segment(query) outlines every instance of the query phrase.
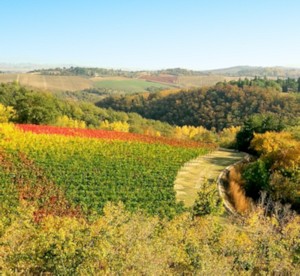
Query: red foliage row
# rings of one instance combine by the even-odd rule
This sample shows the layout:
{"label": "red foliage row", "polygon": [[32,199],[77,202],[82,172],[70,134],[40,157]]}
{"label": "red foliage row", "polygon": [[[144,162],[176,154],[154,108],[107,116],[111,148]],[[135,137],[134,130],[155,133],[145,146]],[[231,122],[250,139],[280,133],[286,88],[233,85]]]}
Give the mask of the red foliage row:
{"label": "red foliage row", "polygon": [[54,134],[68,136],[73,136],[95,138],[112,140],[133,141],[137,141],[149,143],[157,143],[180,147],[196,147],[215,148],[216,145],[212,143],[202,143],[191,141],[187,141],[167,138],[165,137],[157,137],[138,134],[113,131],[104,130],[84,129],[79,129],[63,127],[47,126],[41,125],[19,124],[16,126],[27,133],[27,131],[39,134]]}

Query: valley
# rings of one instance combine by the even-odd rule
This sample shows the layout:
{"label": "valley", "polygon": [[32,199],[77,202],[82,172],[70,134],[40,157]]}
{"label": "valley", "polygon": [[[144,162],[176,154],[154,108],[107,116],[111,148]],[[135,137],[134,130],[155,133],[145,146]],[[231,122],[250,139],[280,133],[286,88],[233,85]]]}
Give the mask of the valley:
{"label": "valley", "polygon": [[[137,72],[102,71],[102,76],[83,75],[90,69],[55,69],[56,75],[48,73],[0,74],[0,273],[13,274],[88,275],[109,274],[166,275],[198,274],[203,275],[250,275],[259,269],[267,272],[284,271],[297,275],[299,268],[299,248],[298,243],[300,218],[299,173],[300,160],[299,103],[299,79],[246,78],[207,76],[192,71],[170,70],[186,75],[150,74],[137,77]],[[252,158],[227,173],[221,195],[217,181],[224,169],[242,159],[248,153]],[[232,211],[228,213],[228,201],[232,206]],[[290,264],[282,267],[282,262]]]}

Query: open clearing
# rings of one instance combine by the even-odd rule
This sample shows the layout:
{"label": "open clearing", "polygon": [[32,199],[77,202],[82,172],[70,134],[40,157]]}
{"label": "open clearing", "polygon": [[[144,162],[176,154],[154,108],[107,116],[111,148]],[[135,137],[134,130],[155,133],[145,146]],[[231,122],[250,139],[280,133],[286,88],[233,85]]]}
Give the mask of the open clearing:
{"label": "open clearing", "polygon": [[209,76],[179,76],[176,83],[178,86],[187,88],[192,87],[201,87],[210,86],[214,85],[219,82],[235,80],[239,78],[235,77],[230,77],[218,75],[211,75]]}
{"label": "open clearing", "polygon": [[25,86],[50,91],[77,91],[95,87],[96,88],[102,88],[108,91],[118,91],[128,93],[128,94],[142,92],[146,92],[152,89],[150,88],[159,89],[157,88],[166,89],[200,87],[213,85],[220,81],[238,79],[233,77],[215,76],[184,76],[174,77],[165,75],[159,76],[143,76],[138,79],[122,77],[98,77],[90,78],[78,76],[56,76],[35,74],[23,73],[15,74],[0,74],[0,83],[4,83],[16,81]]}
{"label": "open clearing", "polygon": [[104,80],[98,81],[94,83],[95,87],[100,88],[109,89],[117,91],[124,91],[129,93],[146,92],[149,88],[153,87],[154,88],[160,88],[165,89],[170,88],[170,86],[165,84],[138,79],[122,79],[124,80],[116,79],[108,79]]}
{"label": "open clearing", "polygon": [[0,83],[4,83],[16,81],[25,86],[30,87],[38,88],[43,90],[54,91],[74,91],[81,90],[93,87],[93,82],[89,79],[77,76],[53,76],[33,74],[0,74]]}
{"label": "open clearing", "polygon": [[126,78],[121,77],[89,78],[91,79],[78,76],[54,76],[34,74],[24,74],[0,74],[0,83],[4,83],[16,81],[23,85],[28,87],[32,87],[44,90],[51,91],[77,91],[95,87],[115,91],[130,93],[146,92],[150,88],[158,88],[167,89],[173,86],[156,82],[151,82],[146,80]]}
{"label": "open clearing", "polygon": [[245,155],[245,153],[232,151],[232,150],[220,149],[204,156],[201,156],[186,163],[185,164],[178,173],[176,179],[174,183],[174,187],[176,192],[176,197],[177,201],[183,201],[185,206],[188,207],[192,206],[195,201],[198,192],[201,188],[201,184],[206,180],[210,182],[214,182],[222,171],[228,166],[242,159]]}

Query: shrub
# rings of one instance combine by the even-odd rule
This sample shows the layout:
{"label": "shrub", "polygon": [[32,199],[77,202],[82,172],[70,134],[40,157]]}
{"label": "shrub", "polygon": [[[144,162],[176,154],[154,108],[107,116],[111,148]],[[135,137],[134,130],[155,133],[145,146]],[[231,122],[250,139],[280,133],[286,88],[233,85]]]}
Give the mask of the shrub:
{"label": "shrub", "polygon": [[263,190],[269,191],[269,174],[268,169],[265,163],[261,160],[257,160],[257,161],[252,163],[247,166],[242,175],[246,182],[245,185],[246,195],[256,199],[259,197],[259,193],[262,189]]}
{"label": "shrub", "polygon": [[211,184],[207,182],[209,181],[204,181],[199,192],[198,193],[198,197],[195,202],[192,208],[192,212],[193,216],[203,216],[211,214],[219,214],[223,212],[222,202],[217,191],[215,183]]}

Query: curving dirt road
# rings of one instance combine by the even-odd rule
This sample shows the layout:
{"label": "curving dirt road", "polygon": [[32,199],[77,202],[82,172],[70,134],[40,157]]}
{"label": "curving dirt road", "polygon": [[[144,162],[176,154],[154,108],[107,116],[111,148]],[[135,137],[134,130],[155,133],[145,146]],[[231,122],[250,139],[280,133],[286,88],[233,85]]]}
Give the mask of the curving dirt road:
{"label": "curving dirt road", "polygon": [[176,179],[174,183],[174,188],[176,192],[176,197],[177,201],[183,201],[185,206],[188,207],[192,206],[197,196],[198,191],[201,187],[202,182],[206,179],[211,182],[215,181],[221,172],[228,166],[235,163],[240,160],[245,156],[245,153],[224,149],[220,149],[207,155],[201,156],[186,163],[184,165],[179,171],[177,175]]}

